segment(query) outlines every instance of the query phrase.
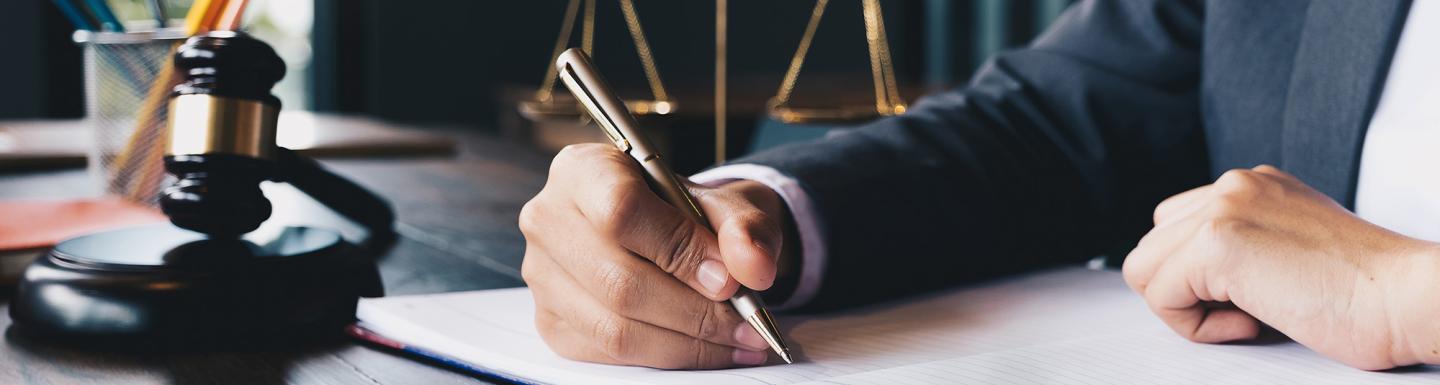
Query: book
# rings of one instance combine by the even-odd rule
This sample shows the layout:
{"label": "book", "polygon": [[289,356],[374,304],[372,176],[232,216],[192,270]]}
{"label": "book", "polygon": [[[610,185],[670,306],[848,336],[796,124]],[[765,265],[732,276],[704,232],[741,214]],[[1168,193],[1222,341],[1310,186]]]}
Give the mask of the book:
{"label": "book", "polygon": [[63,200],[14,200],[0,201],[0,285],[10,285],[15,283],[28,265],[37,258],[43,255],[53,246],[64,239],[93,232],[165,221],[166,217],[156,208],[111,198]]}
{"label": "book", "polygon": [[1118,272],[1064,267],[888,303],[826,314],[779,317],[781,326],[801,359],[797,364],[703,371],[671,371],[570,361],[551,352],[533,327],[533,302],[526,288],[363,299],[357,311],[358,329],[418,355],[476,372],[523,383],[588,384],[947,384],[954,383],[1233,384],[1274,383],[1335,384],[1415,384],[1440,382],[1440,368],[1425,366],[1386,372],[1364,372],[1325,358],[1294,342],[1216,345],[1192,343],[1178,336],[1151,314],[1142,299],[1127,288]]}

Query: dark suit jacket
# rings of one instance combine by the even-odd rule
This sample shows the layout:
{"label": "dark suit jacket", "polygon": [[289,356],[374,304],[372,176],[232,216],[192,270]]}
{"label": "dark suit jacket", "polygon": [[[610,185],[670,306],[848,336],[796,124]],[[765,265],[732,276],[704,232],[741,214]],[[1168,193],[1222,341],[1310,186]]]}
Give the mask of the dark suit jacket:
{"label": "dark suit jacket", "polygon": [[885,119],[824,140],[781,147],[739,161],[771,166],[801,182],[820,216],[828,257],[826,275],[811,309],[864,303],[1062,262],[1076,263],[1097,255],[1123,256],[1150,227],[1153,207],[1165,197],[1209,182],[1225,170],[1272,163],[1349,207],[1353,203],[1360,148],[1410,3],[1403,0],[1099,0],[1077,3],[1029,47],[996,56],[966,86],[922,100],[903,116]]}

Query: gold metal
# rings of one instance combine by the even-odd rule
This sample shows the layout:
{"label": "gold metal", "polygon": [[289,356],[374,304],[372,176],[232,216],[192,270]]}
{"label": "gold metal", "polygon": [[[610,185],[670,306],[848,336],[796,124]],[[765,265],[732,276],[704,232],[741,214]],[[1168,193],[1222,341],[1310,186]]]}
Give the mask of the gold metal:
{"label": "gold metal", "polygon": [[783,106],[787,104],[798,80],[798,76],[814,37],[828,4],[828,0],[817,0],[816,5],[812,11],[810,19],[802,36],[799,46],[788,67],[779,89],[770,102],[773,106]]}
{"label": "gold metal", "polygon": [[[646,101],[632,101],[626,103],[635,115],[669,115],[677,109],[665,88],[632,0],[618,0],[628,30],[640,61],[653,99]],[[520,102],[518,108],[519,112],[528,119],[541,120],[578,117],[582,115],[581,107],[572,100],[555,98],[553,94],[557,72],[553,66],[547,66],[545,77],[536,92],[534,99]],[[579,9],[583,1],[584,15],[581,23],[581,49],[589,55],[594,55],[595,8],[598,0],[571,0],[567,7],[560,33],[552,50],[551,63],[555,62],[570,42]]]}
{"label": "gold metal", "polygon": [[[753,313],[745,317],[748,323],[757,330],[780,330],[768,312],[762,310]],[[784,345],[783,341],[777,340],[779,334],[761,333],[762,338],[772,347],[781,347],[775,349],[777,355],[787,363],[793,363],[793,359],[788,349]]]}
{"label": "gold metal", "polygon": [[[552,52],[552,59],[557,58],[564,49],[569,41],[573,31],[574,21],[580,5],[581,0],[570,0],[561,27],[561,31],[554,48]],[[557,74],[554,66],[547,66],[545,76],[539,89],[536,93],[535,101],[542,102],[547,102],[551,101],[553,91]],[[593,15],[586,15],[588,20]]]}
{"label": "gold metal", "polygon": [[846,106],[827,108],[796,108],[789,105],[800,72],[829,0],[817,0],[816,4],[796,52],[791,61],[777,93],[767,104],[770,117],[787,123],[850,122],[900,114],[908,108],[900,97],[894,74],[893,65],[879,0],[862,0],[862,8],[875,96],[875,107]]}
{"label": "gold metal", "polygon": [[[571,119],[581,117],[584,112],[582,107],[572,98],[561,95],[556,95],[549,101],[529,100],[520,102],[517,109],[520,114],[528,119],[539,121],[560,118]],[[632,113],[643,116],[654,115],[667,115],[675,111],[675,103],[668,101],[640,100],[631,100],[624,103]]]}
{"label": "gold metal", "polygon": [[883,21],[878,0],[862,0],[862,9],[868,48],[876,97],[875,101],[877,113],[884,115],[891,106],[899,100],[898,93],[893,82],[890,53],[884,30]]}
{"label": "gold metal", "polygon": [[585,12],[585,18],[583,22],[582,39],[582,49],[588,54],[594,54],[593,48],[595,25],[595,12],[597,0],[587,0]]}
{"label": "gold metal", "polygon": [[[589,58],[580,50],[570,49],[563,52],[557,60],[556,65],[561,80],[587,110],[592,118],[605,132],[616,145],[640,165],[657,193],[691,219],[712,231],[710,223],[689,193],[679,176],[675,173],[661,160],[662,156],[640,132],[638,124],[591,64]],[[788,348],[759,296],[752,291],[742,287],[730,301],[739,314],[751,315],[764,322],[750,321],[752,325],[774,350],[789,362]]]}
{"label": "gold metal", "polygon": [[641,27],[638,16],[634,8],[633,0],[620,0],[621,10],[641,62],[647,82],[656,101],[665,101],[669,99],[659,76],[650,47]]}
{"label": "gold metal", "polygon": [[200,94],[175,96],[170,102],[167,126],[170,134],[166,155],[214,154],[220,153],[241,155],[269,160],[273,157],[279,108],[257,101],[222,97]]}

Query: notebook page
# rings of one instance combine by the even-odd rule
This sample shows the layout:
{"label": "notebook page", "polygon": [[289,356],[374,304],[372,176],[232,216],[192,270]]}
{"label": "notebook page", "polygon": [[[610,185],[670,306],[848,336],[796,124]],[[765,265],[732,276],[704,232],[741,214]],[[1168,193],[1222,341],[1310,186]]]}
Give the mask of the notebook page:
{"label": "notebook page", "polygon": [[646,383],[723,383],[788,384],[1009,349],[1144,326],[1162,328],[1136,296],[1130,293],[1116,272],[1099,272],[1076,268],[1051,271],[902,302],[813,317],[781,317],[782,329],[805,362],[789,365],[697,372],[675,372],[577,363],[560,358],[549,351],[533,329],[533,304],[526,289],[511,289],[362,300],[359,318],[375,331],[396,339],[451,355],[456,358],[542,382],[596,382],[599,378]]}
{"label": "notebook page", "polygon": [[1428,366],[1403,369],[1395,372],[1365,372],[1324,358],[1297,343],[1289,342],[1270,345],[1212,345],[1191,343],[1176,335],[1159,330],[1121,332],[1116,334],[950,359],[831,378],[805,384],[852,384],[863,385],[984,383],[989,384],[1166,384],[1183,385],[1216,384],[1293,384],[1297,385],[1404,384],[1440,384],[1440,369]]}
{"label": "notebook page", "polygon": [[636,384],[622,379],[628,375],[652,369],[592,364],[572,361],[557,356],[546,347],[533,326],[534,306],[527,288],[516,288],[453,293],[362,299],[357,310],[357,318],[364,327],[383,336],[480,367],[502,376],[523,378],[527,383]]}
{"label": "notebook page", "polygon": [[[1307,374],[1343,374],[1347,378],[1362,376],[1366,382],[1387,376],[1350,369],[1324,359],[1296,344],[1264,346],[1222,346],[1193,344],[1177,337],[1150,313],[1142,300],[1127,289],[1118,272],[1074,268],[1048,271],[889,304],[818,316],[780,318],[780,323],[802,362],[790,365],[707,371],[671,371],[589,364],[565,360],[550,352],[533,328],[533,302],[524,288],[362,300],[358,317],[368,327],[383,335],[504,373],[545,383],[696,384],[894,383],[897,378],[935,383],[976,382],[986,383],[1091,382],[1181,383],[1191,375],[1207,384],[1218,377],[1206,371],[1219,371],[1238,378],[1235,382],[1271,382],[1274,372],[1302,378]],[[1412,373],[1396,377],[1406,381],[1429,373]]]}

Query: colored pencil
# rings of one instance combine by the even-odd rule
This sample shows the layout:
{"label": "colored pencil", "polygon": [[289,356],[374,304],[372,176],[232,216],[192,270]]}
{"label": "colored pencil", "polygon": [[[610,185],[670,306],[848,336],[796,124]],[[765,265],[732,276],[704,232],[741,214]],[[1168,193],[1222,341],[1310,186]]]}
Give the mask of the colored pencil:
{"label": "colored pencil", "polygon": [[162,29],[166,27],[168,23],[168,18],[162,0],[147,0],[147,5],[151,14],[157,23],[156,29]]}
{"label": "colored pencil", "polygon": [[195,0],[189,10],[185,19],[185,30],[187,35],[194,35],[199,33],[201,29],[205,27],[204,20],[206,15],[210,13],[214,2],[211,0]]}
{"label": "colored pencil", "polygon": [[227,7],[231,0],[212,0],[210,3],[210,9],[208,9],[201,23],[201,31],[196,33],[203,33],[215,29]]}
{"label": "colored pencil", "polygon": [[[127,186],[124,196],[131,201],[142,202],[149,200],[158,187],[163,171],[163,151],[168,138],[163,122],[153,119],[168,100],[170,91],[176,83],[173,64],[168,61],[157,74],[144,103],[138,112],[135,130],[131,135],[125,147],[117,157],[112,172],[118,175],[123,173],[138,172],[135,182]],[[185,34],[192,36],[210,31],[227,0],[195,0],[185,19]],[[153,142],[147,143],[146,138],[154,138]],[[168,56],[173,57],[175,46]]]}
{"label": "colored pencil", "polygon": [[213,28],[216,30],[239,30],[243,21],[244,12],[249,0],[230,0],[219,19]]}
{"label": "colored pencil", "polygon": [[53,2],[60,10],[64,17],[70,21],[78,30],[93,31],[97,28],[88,20],[85,14],[78,9],[68,0],[53,0]]}
{"label": "colored pencil", "polygon": [[116,16],[108,5],[105,0],[86,0],[86,3],[94,14],[100,21],[100,23],[106,30],[116,32],[125,32],[124,26]]}

